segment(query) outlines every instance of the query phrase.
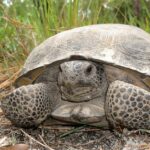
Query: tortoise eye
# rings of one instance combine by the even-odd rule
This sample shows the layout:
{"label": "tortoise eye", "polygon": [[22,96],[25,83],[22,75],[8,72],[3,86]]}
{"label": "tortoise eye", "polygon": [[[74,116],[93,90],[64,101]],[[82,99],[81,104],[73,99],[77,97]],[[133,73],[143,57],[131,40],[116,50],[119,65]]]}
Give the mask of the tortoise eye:
{"label": "tortoise eye", "polygon": [[89,65],[86,69],[86,74],[90,74],[92,71],[92,67],[93,69],[92,65]]}

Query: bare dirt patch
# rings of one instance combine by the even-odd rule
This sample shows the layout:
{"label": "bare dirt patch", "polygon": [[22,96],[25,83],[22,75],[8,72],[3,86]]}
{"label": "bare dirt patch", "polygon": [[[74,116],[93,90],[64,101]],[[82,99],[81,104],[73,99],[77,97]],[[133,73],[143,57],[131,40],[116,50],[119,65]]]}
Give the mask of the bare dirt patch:
{"label": "bare dirt patch", "polygon": [[25,129],[14,127],[4,116],[2,112],[0,114],[0,148],[1,150],[3,146],[10,145],[10,146],[18,144],[27,144],[30,150],[150,150],[150,134],[146,132],[136,132],[138,131],[133,132],[127,131],[122,134],[119,133],[115,131],[105,130],[99,129],[99,128],[82,125],[83,126],[48,126],[42,125],[37,128],[33,129]]}

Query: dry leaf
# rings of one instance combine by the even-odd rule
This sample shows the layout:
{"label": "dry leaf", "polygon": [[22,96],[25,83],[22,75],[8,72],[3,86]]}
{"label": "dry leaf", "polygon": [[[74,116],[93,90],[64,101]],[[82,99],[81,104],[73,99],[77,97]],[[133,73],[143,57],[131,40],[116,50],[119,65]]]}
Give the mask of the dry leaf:
{"label": "dry leaf", "polygon": [[9,146],[0,147],[0,150],[29,150],[29,146],[26,144],[18,144]]}

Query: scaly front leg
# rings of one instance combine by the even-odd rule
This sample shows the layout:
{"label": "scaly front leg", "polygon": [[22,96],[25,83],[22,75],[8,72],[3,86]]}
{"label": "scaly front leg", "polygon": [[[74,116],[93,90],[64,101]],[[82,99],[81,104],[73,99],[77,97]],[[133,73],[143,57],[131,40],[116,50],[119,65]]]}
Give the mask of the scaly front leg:
{"label": "scaly front leg", "polygon": [[119,126],[121,127],[125,127],[131,129],[150,129],[150,92],[147,91],[141,88],[128,83],[126,83],[122,81],[114,81],[114,82],[110,84],[107,95],[106,100],[105,106],[106,114],[108,121],[115,127]]}
{"label": "scaly front leg", "polygon": [[52,101],[54,101],[54,99],[51,99],[50,86],[49,84],[42,83],[38,83],[38,84],[23,86],[15,90],[4,98],[2,101],[2,109],[4,112],[7,118],[11,120],[11,122],[15,124],[17,126],[26,127],[30,127],[39,125],[41,122],[45,120],[52,110]]}

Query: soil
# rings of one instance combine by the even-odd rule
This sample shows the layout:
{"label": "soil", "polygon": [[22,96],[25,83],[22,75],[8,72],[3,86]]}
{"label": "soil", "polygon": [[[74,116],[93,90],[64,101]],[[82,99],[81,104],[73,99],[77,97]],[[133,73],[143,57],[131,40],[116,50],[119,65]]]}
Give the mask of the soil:
{"label": "soil", "polygon": [[23,144],[24,143],[28,145],[30,150],[150,150],[150,133],[146,132],[134,131],[124,131],[122,134],[116,131],[104,130],[94,127],[82,125],[83,126],[48,126],[42,125],[37,128],[33,129],[26,129],[18,128],[14,126],[7,120],[3,114],[4,113],[1,113],[0,118],[0,148],[7,145]]}

